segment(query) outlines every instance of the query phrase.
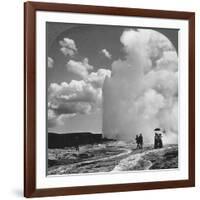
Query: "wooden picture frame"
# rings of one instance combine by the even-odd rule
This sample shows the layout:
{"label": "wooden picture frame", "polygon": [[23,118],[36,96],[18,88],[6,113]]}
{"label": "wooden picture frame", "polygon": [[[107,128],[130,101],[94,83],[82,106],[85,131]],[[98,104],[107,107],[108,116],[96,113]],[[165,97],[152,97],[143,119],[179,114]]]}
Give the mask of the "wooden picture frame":
{"label": "wooden picture frame", "polygon": [[[24,197],[35,197],[82,194],[96,193],[117,192],[143,190],[168,188],[191,187],[195,185],[195,108],[195,14],[191,12],[170,11],[156,10],[140,9],[126,8],[110,7],[64,4],[53,3],[31,2],[26,2],[24,5]],[[189,112],[188,116],[189,120],[188,137],[189,160],[188,164],[188,179],[183,180],[159,181],[154,182],[124,183],[123,184],[119,183],[114,184],[70,187],[43,188],[39,189],[36,186],[36,109],[36,31],[36,11],[60,12],[106,15],[137,17],[161,19],[176,19],[188,21],[189,25],[188,32],[189,30],[189,61],[188,65],[189,69],[189,78],[188,76],[189,84],[188,88],[189,90]]]}

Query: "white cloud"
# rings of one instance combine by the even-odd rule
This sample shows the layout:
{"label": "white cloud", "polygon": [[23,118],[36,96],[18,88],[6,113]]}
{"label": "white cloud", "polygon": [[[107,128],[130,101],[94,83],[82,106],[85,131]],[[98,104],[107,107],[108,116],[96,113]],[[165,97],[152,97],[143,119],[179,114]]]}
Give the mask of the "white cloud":
{"label": "white cloud", "polygon": [[94,102],[96,101],[96,97],[98,92],[90,83],[86,83],[85,81],[81,80],[82,81],[72,80],[69,84],[65,82],[58,84],[54,83],[49,86],[49,90],[48,91],[49,95],[48,99],[53,103],[54,100],[58,100],[58,99],[63,102]]}
{"label": "white cloud", "polygon": [[53,68],[54,64],[54,60],[50,57],[48,57],[48,68]]}
{"label": "white cloud", "polygon": [[124,31],[120,39],[120,40],[124,46],[124,49],[127,54],[128,58],[134,60],[134,59],[138,60],[140,58],[139,64],[140,64],[144,73],[146,73],[156,66],[155,62],[159,60],[159,59],[163,59],[163,53],[166,59],[168,55],[168,60],[172,56],[171,60],[177,61],[177,54],[174,48],[174,47],[168,38],[162,34],[156,31],[148,29],[138,29],[138,31],[131,29],[127,29],[129,30]]}
{"label": "white cloud", "polygon": [[103,50],[102,48],[101,53],[103,53],[103,55],[109,59],[113,58],[112,57],[112,56],[109,52],[108,50],[104,49]]}
{"label": "white cloud", "polygon": [[49,129],[51,127],[53,127],[57,125],[62,125],[64,120],[67,118],[72,118],[77,115],[75,113],[71,114],[65,114],[57,115],[54,110],[50,109],[48,109],[48,125]]}
{"label": "white cloud", "polygon": [[83,80],[73,80],[69,83],[63,82],[60,84],[55,83],[51,83],[48,89],[48,106],[49,110],[48,114],[49,118],[49,127],[55,126],[61,122],[63,118],[74,116],[78,113],[81,114],[88,114],[92,112],[101,108],[102,104],[102,89],[105,78],[111,76],[111,70],[101,68],[96,71],[98,72],[93,72],[89,73],[88,71],[93,69],[93,66],[89,65],[87,57],[81,62],[70,60],[67,64],[67,70],[76,74],[80,76]]}
{"label": "white cloud", "polygon": [[59,125],[57,124],[62,125],[63,125],[66,119],[72,118],[77,115],[75,114],[62,114],[58,116],[56,120],[56,125]]}
{"label": "white cloud", "polygon": [[175,96],[175,98],[178,94],[178,72],[172,72],[171,70],[167,70],[167,67],[164,71],[163,68],[163,66],[161,70],[151,71],[144,77],[144,86],[146,89],[151,88],[155,89],[157,91],[163,95],[164,97],[169,98]]}
{"label": "white cloud", "polygon": [[[136,30],[130,29],[124,31],[120,39],[121,43],[124,45],[124,49],[126,56],[124,60],[117,60],[112,63],[112,76],[105,79],[103,89],[103,131],[105,136],[109,137],[129,140],[134,138],[136,134],[142,132],[144,136],[145,141],[153,142],[153,129],[157,127],[165,128],[167,132],[167,139],[164,141],[177,142],[177,134],[178,114],[177,110],[178,100],[178,61],[177,54],[172,44],[167,37],[157,31],[145,29],[140,29]],[[164,120],[171,118],[172,116],[173,120]]]}
{"label": "white cloud", "polygon": [[56,115],[52,109],[48,109],[48,119],[51,120],[55,118],[56,116]]}
{"label": "white cloud", "polygon": [[163,51],[163,56],[158,60],[157,61],[157,69],[161,70],[160,69],[166,70],[173,71],[175,72],[178,71],[178,60],[177,53],[174,51],[165,51],[164,53]]}
{"label": "white cloud", "polygon": [[90,82],[86,83],[86,82],[82,80],[80,81],[72,80],[69,84],[64,82],[60,84],[51,84],[48,90],[48,106],[51,111],[52,109],[52,111],[48,113],[49,117],[49,120],[57,120],[58,117],[63,114],[88,114],[101,106],[102,96],[102,89],[100,88],[94,88]]}
{"label": "white cloud", "polygon": [[69,38],[64,38],[64,39],[59,41],[60,47],[61,45],[60,51],[66,56],[73,56],[76,52],[77,54],[77,50],[76,45],[74,41],[75,40],[73,40]]}
{"label": "white cloud", "polygon": [[104,81],[106,76],[110,77],[111,75],[111,71],[107,69],[100,68],[97,72],[92,72],[86,77],[85,81],[92,84],[94,86],[92,87],[98,88],[102,88],[103,86]]}
{"label": "white cloud", "polygon": [[73,60],[69,60],[66,66],[68,71],[73,72],[73,73],[78,75],[82,78],[84,78],[88,76],[88,71],[93,69],[93,66],[89,65],[88,60],[86,57],[82,62],[77,61]]}

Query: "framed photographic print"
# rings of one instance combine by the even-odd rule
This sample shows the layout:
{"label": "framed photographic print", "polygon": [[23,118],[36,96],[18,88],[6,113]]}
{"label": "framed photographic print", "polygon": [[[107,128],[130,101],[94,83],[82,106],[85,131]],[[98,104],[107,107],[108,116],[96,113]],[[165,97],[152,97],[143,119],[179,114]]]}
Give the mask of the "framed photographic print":
{"label": "framed photographic print", "polygon": [[186,187],[194,186],[195,182],[195,21],[195,14],[190,12],[152,10],[112,7],[106,7],[51,3],[25,2],[24,41],[24,65],[25,69],[24,86],[24,106],[25,112],[24,141],[24,197],[33,197],[127,191],[153,189]]}

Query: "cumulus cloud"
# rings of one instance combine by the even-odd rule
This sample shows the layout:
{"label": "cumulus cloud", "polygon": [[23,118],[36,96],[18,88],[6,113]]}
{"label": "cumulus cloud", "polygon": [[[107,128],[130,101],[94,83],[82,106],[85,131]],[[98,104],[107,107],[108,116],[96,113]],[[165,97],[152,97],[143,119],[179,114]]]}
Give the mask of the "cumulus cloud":
{"label": "cumulus cloud", "polygon": [[75,43],[74,40],[73,40],[69,38],[64,38],[64,39],[59,41],[60,47],[61,45],[60,51],[66,56],[73,56],[76,52],[77,54],[77,48]]}
{"label": "cumulus cloud", "polygon": [[77,114],[65,114],[57,115],[54,110],[50,109],[48,109],[48,126],[49,128],[53,127],[57,125],[62,125],[65,119],[67,118],[71,118],[75,116]]}
{"label": "cumulus cloud", "polygon": [[102,88],[104,80],[106,76],[110,77],[112,71],[105,69],[98,69],[98,72],[93,72],[84,76],[83,75],[84,80],[73,80],[69,83],[63,81],[61,84],[53,83],[49,85],[48,92],[48,121],[49,127],[52,127],[62,122],[64,118],[69,117],[73,117],[77,114],[88,114],[97,110],[101,108],[102,104]]}
{"label": "cumulus cloud", "polygon": [[163,56],[158,60],[157,61],[156,66],[158,70],[166,70],[174,72],[178,71],[178,62],[177,53],[174,51],[165,51],[164,53],[163,51]]}
{"label": "cumulus cloud", "polygon": [[104,49],[102,49],[101,52],[103,55],[109,59],[113,58],[112,57],[112,56],[109,52],[108,50]]}
{"label": "cumulus cloud", "polygon": [[108,137],[127,140],[134,139],[136,134],[142,132],[146,142],[153,142],[153,132],[154,128],[158,127],[166,129],[166,133],[164,136],[164,142],[177,142],[178,128],[178,108],[178,61],[177,54],[172,44],[167,37],[157,31],[146,29],[140,29],[136,30],[130,29],[129,30],[125,30],[121,36],[120,40],[123,45],[126,56],[124,60],[117,60],[112,63],[112,76],[105,79],[103,87],[103,131],[105,136]]}
{"label": "cumulus cloud", "polygon": [[[92,85],[82,80],[81,81],[73,80],[69,83],[63,82],[60,84],[54,83],[49,86],[49,90],[48,91],[49,95],[48,97],[49,103],[49,107],[53,108],[55,110],[60,113],[63,111],[65,113],[77,113],[77,112],[81,113],[85,113],[90,110],[87,108],[90,107],[86,104],[94,102],[94,104],[97,100],[98,95],[99,91],[92,87]],[[71,108],[68,107],[72,106],[71,107]]]}
{"label": "cumulus cloud", "polygon": [[68,71],[69,71],[81,77],[82,78],[84,78],[88,76],[89,71],[93,69],[93,66],[88,63],[88,58],[84,58],[82,62],[73,60],[69,60],[66,66]]}
{"label": "cumulus cloud", "polygon": [[107,69],[105,69],[101,68],[96,71],[98,72],[91,72],[85,79],[86,82],[91,84],[94,88],[102,88],[103,86],[104,81],[106,76],[110,77],[111,75],[111,71]]}
{"label": "cumulus cloud", "polygon": [[48,57],[48,68],[53,68],[54,64],[54,60],[50,57]]}

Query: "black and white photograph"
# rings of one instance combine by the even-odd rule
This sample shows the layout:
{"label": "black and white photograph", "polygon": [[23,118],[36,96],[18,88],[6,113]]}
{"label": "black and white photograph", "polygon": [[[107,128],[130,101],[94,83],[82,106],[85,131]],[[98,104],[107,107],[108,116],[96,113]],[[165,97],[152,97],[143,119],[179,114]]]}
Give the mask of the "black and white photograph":
{"label": "black and white photograph", "polygon": [[179,166],[179,129],[178,123],[179,119],[178,78],[179,65],[178,60],[178,37],[179,29],[137,27],[133,25],[129,27],[122,26],[85,24],[46,22],[46,89],[47,97],[46,102],[47,134],[46,167],[48,176],[90,173],[116,173],[155,170],[177,170]]}

